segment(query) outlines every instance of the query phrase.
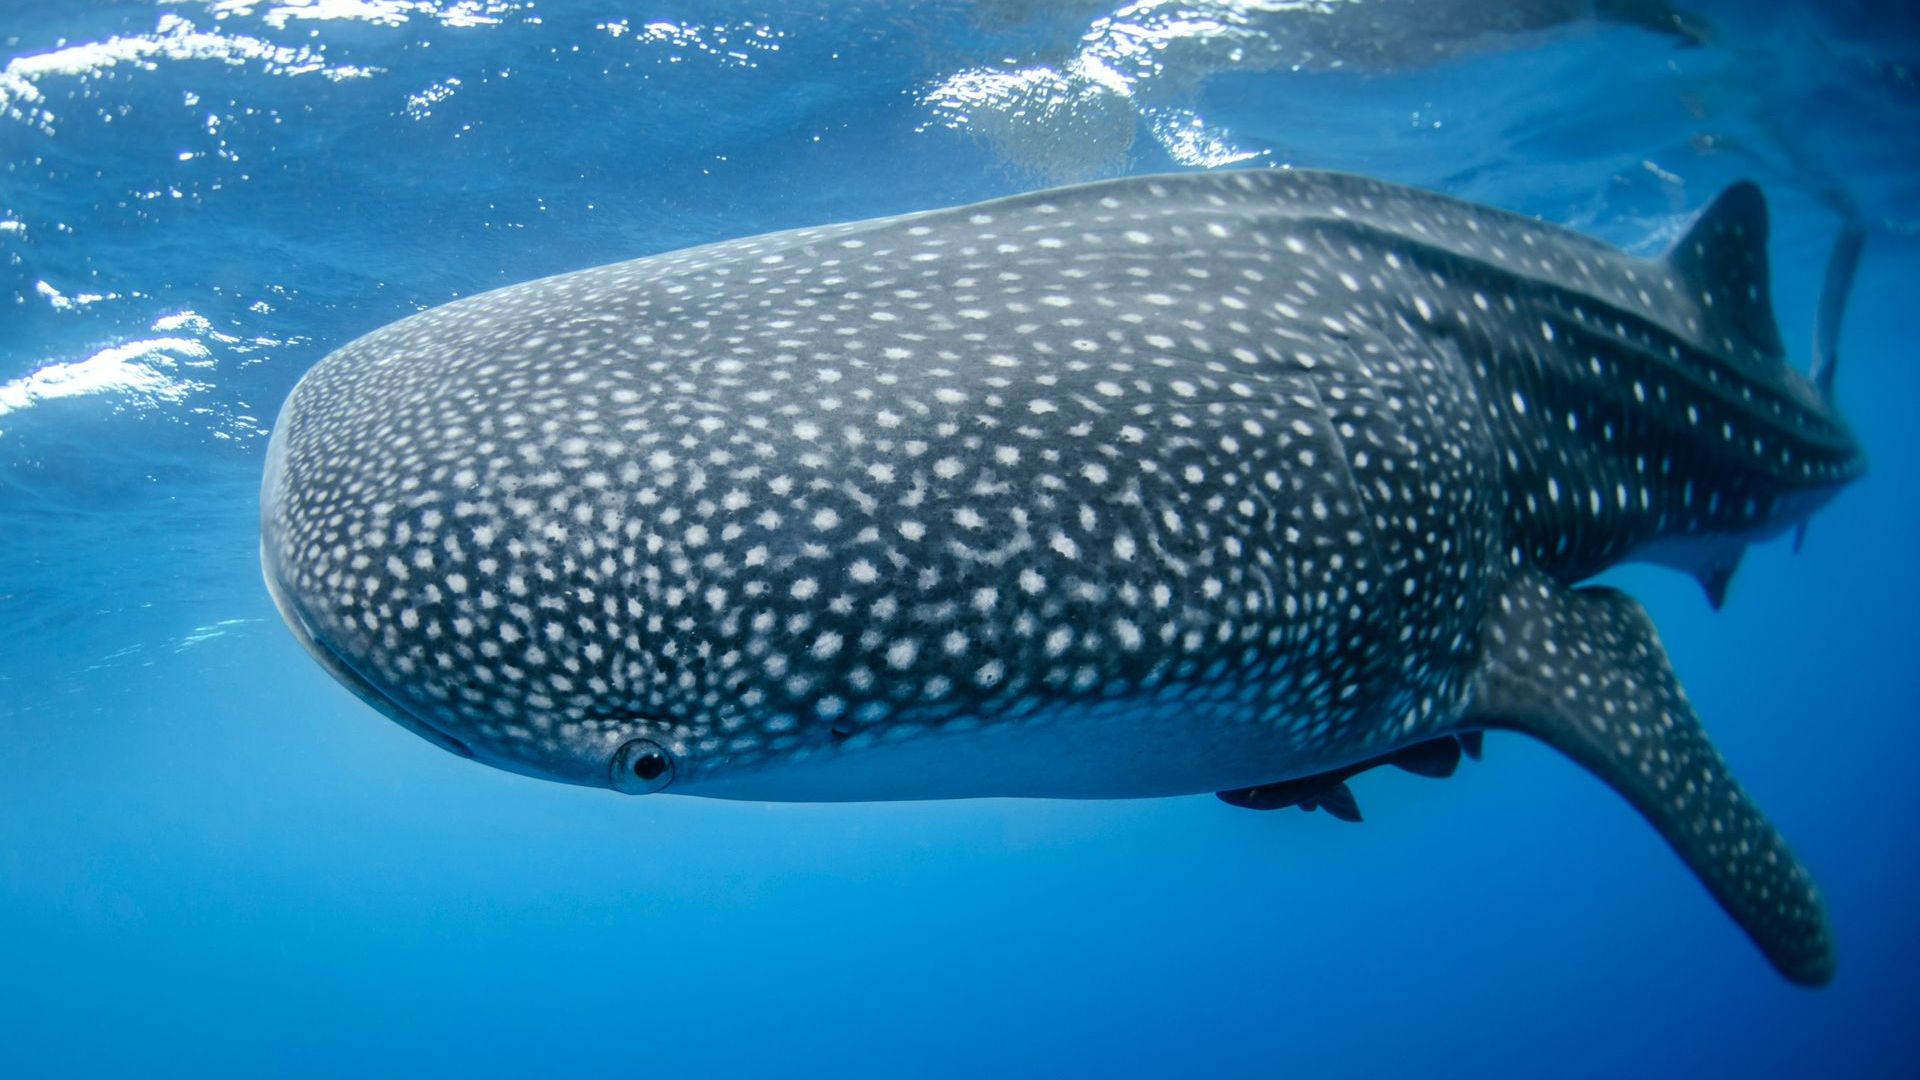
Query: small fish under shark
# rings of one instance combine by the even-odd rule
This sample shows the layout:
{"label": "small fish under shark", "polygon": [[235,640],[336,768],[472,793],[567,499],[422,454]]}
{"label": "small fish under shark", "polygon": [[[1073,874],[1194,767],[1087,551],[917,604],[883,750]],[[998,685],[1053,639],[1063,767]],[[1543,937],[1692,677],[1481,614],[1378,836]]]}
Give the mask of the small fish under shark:
{"label": "small fish under shark", "polygon": [[1550,224],[1415,189],[1338,173],[1256,169],[1122,179],[915,214],[740,239],[532,281],[440,306],[365,335],[321,360],[295,387],[274,427],[262,490],[262,557],[268,586],[292,631],[331,673],[384,714],[443,748],[507,770],[574,784],[752,800],[864,800],[1007,796],[1115,798],[1214,793],[1238,807],[1298,806],[1358,819],[1348,778],[1380,763],[1446,776],[1489,729],[1523,732],[1561,749],[1646,816],[1784,976],[1818,986],[1834,971],[1829,925],[1811,877],[1735,781],[1688,702],[1643,608],[1619,590],[1576,584],[1626,559],[1661,562],[1697,574],[1717,607],[1746,545],[1798,527],[1866,466],[1832,401],[1834,345],[1859,236],[1837,248],[1812,379],[1788,366],[1770,307],[1766,204],[1750,183],[1726,189],[1664,258],[1643,260]]}

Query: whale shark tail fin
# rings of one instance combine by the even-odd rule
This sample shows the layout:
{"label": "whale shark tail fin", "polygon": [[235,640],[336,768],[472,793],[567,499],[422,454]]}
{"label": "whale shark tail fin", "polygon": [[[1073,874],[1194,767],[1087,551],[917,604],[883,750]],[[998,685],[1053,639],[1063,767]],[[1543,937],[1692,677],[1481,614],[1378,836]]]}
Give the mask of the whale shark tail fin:
{"label": "whale shark tail fin", "polygon": [[[1863,220],[1848,199],[1842,208],[1846,219],[1829,257],[1816,321],[1811,377],[1823,399],[1830,407],[1834,406],[1834,381],[1837,368],[1839,334],[1856,269],[1865,244],[1867,231]],[[1793,550],[1797,553],[1804,547],[1808,523],[1802,519],[1795,531]]]}
{"label": "whale shark tail fin", "polygon": [[1817,317],[1813,349],[1812,378],[1828,403],[1832,404],[1834,378],[1837,362],[1840,331],[1856,270],[1866,241],[1867,231],[1863,221],[1856,214],[1845,222],[1829,256]]}
{"label": "whale shark tail fin", "polygon": [[1687,701],[1645,611],[1628,596],[1609,588],[1568,589],[1542,575],[1522,575],[1501,594],[1482,631],[1482,655],[1468,721],[1528,733],[1556,747],[1615,788],[1653,825],[1784,976],[1805,986],[1824,985],[1834,971],[1834,953],[1823,905],[1810,876],[1732,777]]}
{"label": "whale shark tail fin", "polygon": [[[1811,377],[1822,398],[1829,407],[1835,407],[1834,390],[1840,332],[1855,275],[1867,236],[1864,218],[1850,197],[1835,188],[1829,198],[1844,220],[1829,257],[1817,314],[1813,345]],[[1797,553],[1804,547],[1808,524],[1804,519],[1796,528],[1793,549]]]}

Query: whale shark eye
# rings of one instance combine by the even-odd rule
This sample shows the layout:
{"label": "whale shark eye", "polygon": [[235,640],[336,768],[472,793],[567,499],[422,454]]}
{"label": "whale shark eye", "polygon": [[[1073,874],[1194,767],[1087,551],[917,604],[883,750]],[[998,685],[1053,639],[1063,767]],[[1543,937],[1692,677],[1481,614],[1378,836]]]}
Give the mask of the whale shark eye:
{"label": "whale shark eye", "polygon": [[631,794],[645,794],[658,791],[668,786],[673,780],[674,766],[672,757],[660,745],[645,739],[635,739],[624,744],[614,756],[611,767],[611,786],[620,791]]}

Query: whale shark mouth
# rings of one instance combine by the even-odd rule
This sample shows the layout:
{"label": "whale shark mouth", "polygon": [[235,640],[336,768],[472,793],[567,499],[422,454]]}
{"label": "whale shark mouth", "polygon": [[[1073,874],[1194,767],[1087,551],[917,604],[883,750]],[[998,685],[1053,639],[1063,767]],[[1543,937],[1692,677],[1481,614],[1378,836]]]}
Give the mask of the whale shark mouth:
{"label": "whale shark mouth", "polygon": [[266,585],[278,612],[300,643],[334,678],[347,687],[364,702],[413,733],[441,748],[472,760],[475,756],[468,745],[434,727],[415,711],[381,690],[362,675],[336,651],[317,637],[303,614],[281,586],[262,541],[261,562]]}
{"label": "whale shark mouth", "polygon": [[319,638],[304,612],[285,587],[273,552],[278,546],[272,508],[276,506],[284,482],[287,463],[287,428],[296,408],[299,388],[298,384],[281,409],[268,445],[261,491],[263,514],[259,548],[260,564],[266,587],[279,614],[301,645],[332,676],[370,706],[408,730],[438,747],[472,760],[476,756],[466,743],[439,730],[416,712],[363,676],[346,658]]}

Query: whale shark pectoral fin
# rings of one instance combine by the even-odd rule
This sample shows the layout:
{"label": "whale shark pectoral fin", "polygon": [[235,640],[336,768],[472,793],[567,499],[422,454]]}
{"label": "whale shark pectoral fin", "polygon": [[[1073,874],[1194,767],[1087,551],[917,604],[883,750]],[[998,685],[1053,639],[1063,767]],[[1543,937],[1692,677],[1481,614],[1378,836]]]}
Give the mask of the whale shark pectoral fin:
{"label": "whale shark pectoral fin", "polygon": [[1834,952],[1824,908],[1810,876],[1732,777],[1687,701],[1647,615],[1634,600],[1610,588],[1567,589],[1541,575],[1525,575],[1511,584],[1496,603],[1482,632],[1482,657],[1467,716],[1474,722],[1528,733],[1554,746],[1608,783],[1654,826],[1783,975],[1804,986],[1824,985],[1834,973]]}

